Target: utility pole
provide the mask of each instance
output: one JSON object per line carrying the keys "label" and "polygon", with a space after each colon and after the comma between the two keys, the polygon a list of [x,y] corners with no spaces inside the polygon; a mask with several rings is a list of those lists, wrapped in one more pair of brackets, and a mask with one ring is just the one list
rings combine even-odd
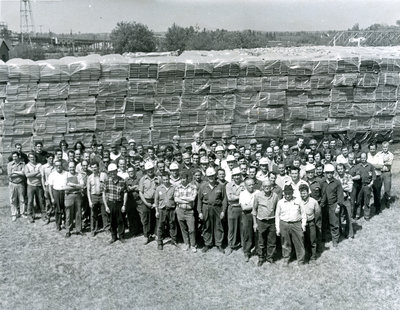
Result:
{"label": "utility pole", "polygon": [[32,44],[31,37],[31,33],[35,33],[35,28],[32,9],[31,2],[31,0],[20,0],[20,28],[22,44],[24,39],[24,35],[27,35],[29,40],[30,44]]}

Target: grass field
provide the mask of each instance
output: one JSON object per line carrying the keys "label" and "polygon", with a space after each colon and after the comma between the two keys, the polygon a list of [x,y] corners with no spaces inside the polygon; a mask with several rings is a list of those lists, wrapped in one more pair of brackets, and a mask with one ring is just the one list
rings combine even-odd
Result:
{"label": "grass field", "polygon": [[[109,235],[102,233],[93,238],[88,234],[64,239],[65,231],[57,232],[54,223],[45,227],[39,219],[33,225],[20,217],[16,222],[11,222],[7,191],[3,186],[0,191],[0,309],[226,309],[400,309],[400,210],[398,201],[368,222],[360,220],[355,239],[342,241],[337,249],[325,250],[315,265],[296,266],[292,263],[287,268],[280,264],[256,266],[257,257],[252,257],[249,263],[245,263],[240,249],[229,256],[222,255],[214,249],[207,253],[184,252],[167,244],[162,251],[158,251],[155,241],[144,247],[142,237],[129,239],[125,244],[118,243],[108,246]],[[400,197],[400,165],[398,160],[393,169],[393,194]],[[400,157],[397,151],[396,158]]]}

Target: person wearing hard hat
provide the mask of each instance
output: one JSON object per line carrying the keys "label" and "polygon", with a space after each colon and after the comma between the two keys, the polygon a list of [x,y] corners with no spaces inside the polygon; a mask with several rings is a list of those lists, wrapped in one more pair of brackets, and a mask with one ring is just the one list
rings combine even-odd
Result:
{"label": "person wearing hard hat", "polygon": [[259,164],[260,170],[257,172],[256,177],[261,183],[268,179],[268,168],[269,162],[267,158],[263,157],[259,160]]}
{"label": "person wearing hard hat", "polygon": [[[332,237],[332,241],[333,247],[337,247],[339,240],[339,215],[340,207],[344,205],[344,200],[343,189],[340,181],[334,178],[335,167],[331,164],[326,164],[324,168],[325,180],[322,184],[321,189],[322,194],[321,205],[321,209],[325,208],[328,212],[330,232]],[[327,228],[326,219],[322,218],[322,236],[323,240],[327,232]]]}
{"label": "person wearing hard hat", "polygon": [[221,166],[225,171],[225,179],[227,182],[231,182],[232,180],[232,171],[236,161],[235,157],[232,155],[228,155],[225,162],[224,160]]}
{"label": "person wearing hard hat", "polygon": [[216,158],[215,162],[217,166],[221,166],[224,159],[224,147],[220,145],[218,145],[215,149],[215,154]]}
{"label": "person wearing hard hat", "polygon": [[179,166],[176,162],[172,162],[170,165],[169,169],[170,171],[170,178],[169,182],[170,182],[172,186],[177,186],[179,183],[180,185],[180,178],[179,174],[180,174],[179,170]]}
{"label": "person wearing hard hat", "polygon": [[226,251],[226,255],[230,255],[234,249],[240,248],[240,235],[241,215],[242,211],[239,202],[239,198],[240,194],[244,189],[242,182],[241,171],[239,167],[237,167],[232,169],[232,181],[226,184],[226,194],[228,202],[228,247]]}
{"label": "person wearing hard hat", "polygon": [[202,252],[206,252],[215,244],[220,252],[225,253],[222,247],[222,243],[224,235],[222,220],[225,216],[227,207],[227,203],[225,186],[218,184],[215,168],[207,168],[206,175],[208,180],[201,184],[198,194],[197,206],[200,219],[204,221],[203,236],[205,244]]}
{"label": "person wearing hard hat", "polygon": [[125,181],[117,175],[117,166],[112,162],[108,167],[108,177],[104,185],[103,197],[103,201],[105,208],[106,212],[109,213],[110,219],[110,226],[111,238],[110,243],[113,243],[119,239],[122,242],[124,242],[124,226],[122,213],[125,213],[126,208],[127,196],[127,190]]}
{"label": "person wearing hard hat", "polygon": [[206,156],[200,158],[200,168],[201,172],[204,177],[206,176],[206,171],[209,166],[209,161],[208,157],[204,157]]}
{"label": "person wearing hard hat", "polygon": [[[353,183],[354,183],[351,175],[347,173],[346,173],[344,164],[341,163],[336,165],[336,174],[333,176],[338,180],[339,180],[342,185],[344,197],[344,207],[346,207],[349,217],[350,219],[352,215],[352,213],[351,194],[353,190]],[[349,228],[348,237],[353,238],[354,238],[353,226],[350,223]]]}
{"label": "person wearing hard hat", "polygon": [[290,184],[286,184],[283,190],[284,194],[284,198],[278,201],[276,209],[275,218],[276,232],[277,236],[281,236],[283,263],[286,267],[289,263],[290,256],[292,251],[292,243],[294,245],[298,264],[303,264],[305,256],[304,241],[303,234],[306,229],[307,219],[307,215],[303,207],[301,206],[300,201],[293,196],[294,189]]}
{"label": "person wearing hard hat", "polygon": [[230,137],[225,131],[222,135],[220,144],[221,144],[226,150],[228,146],[228,140]]}
{"label": "person wearing hard hat", "polygon": [[145,175],[140,179],[139,184],[139,193],[141,200],[141,219],[143,227],[143,231],[145,240],[144,244],[146,245],[152,241],[152,235],[155,230],[155,209],[153,208],[155,191],[157,186],[159,185],[159,178],[155,175],[153,163],[150,161],[145,163],[144,170],[145,168]]}

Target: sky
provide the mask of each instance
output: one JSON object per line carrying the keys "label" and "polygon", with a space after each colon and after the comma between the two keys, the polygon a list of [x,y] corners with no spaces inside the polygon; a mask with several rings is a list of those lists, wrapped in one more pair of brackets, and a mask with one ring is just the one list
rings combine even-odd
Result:
{"label": "sky", "polygon": [[[135,21],[145,24],[152,30],[158,32],[166,31],[173,23],[183,26],[198,26],[202,28],[213,29],[241,30],[248,29],[266,31],[291,31],[346,30],[357,22],[363,28],[375,23],[381,23],[392,25],[400,18],[400,0],[31,0],[36,31],[63,33],[71,32],[94,33],[111,32],[119,21]],[[0,20],[6,22],[11,30],[20,31],[20,0],[0,0],[1,4],[0,15]]]}

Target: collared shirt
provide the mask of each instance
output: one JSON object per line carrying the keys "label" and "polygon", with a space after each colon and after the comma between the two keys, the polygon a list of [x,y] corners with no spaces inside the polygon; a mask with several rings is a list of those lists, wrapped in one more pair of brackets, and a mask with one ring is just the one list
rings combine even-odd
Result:
{"label": "collared shirt", "polygon": [[[127,185],[128,199],[140,200],[139,191],[139,182],[140,180],[136,175],[135,178],[128,177],[125,181],[126,185]],[[137,186],[136,190],[132,188],[135,186]]]}
{"label": "collared shirt", "polygon": [[62,173],[58,173],[55,169],[54,171],[50,173],[48,180],[48,184],[53,187],[54,190],[65,190],[67,181],[67,172],[65,171],[60,172]]}
{"label": "collared shirt", "polygon": [[[27,177],[27,184],[33,186],[42,186],[41,173],[41,169],[42,165],[40,163],[36,163],[35,165],[30,162],[29,163],[25,165],[25,171],[24,169],[25,174]],[[39,175],[29,176],[28,178],[27,174],[37,173],[38,171],[39,173]]]}
{"label": "collared shirt", "polygon": [[101,172],[97,174],[92,173],[92,174],[88,176],[87,181],[87,188],[89,191],[91,195],[101,195],[104,190],[104,186],[105,182],[107,179],[107,174],[103,172]]}
{"label": "collared shirt", "polygon": [[300,201],[300,203],[304,210],[305,210],[307,217],[307,221],[315,220],[319,220],[319,219],[321,215],[321,210],[319,205],[317,201],[311,197],[308,197],[308,199],[304,201],[302,198]]}
{"label": "collared shirt", "polygon": [[270,196],[267,196],[264,191],[259,191],[255,194],[254,199],[253,211],[252,214],[258,218],[256,219],[262,220],[266,220],[275,218],[275,213],[277,204],[279,200],[279,198],[277,194],[273,192],[271,192]]}
{"label": "collared shirt", "polygon": [[54,171],[55,171],[55,167],[54,165],[50,165],[47,163],[43,165],[42,164],[42,169],[41,174],[44,180],[45,180],[45,184],[44,185],[48,186],[48,179],[50,174]]}
{"label": "collared shirt", "polygon": [[171,185],[175,186],[175,187],[181,184],[181,180],[180,177],[176,178],[175,178],[171,175],[170,177],[170,181]]}
{"label": "collared shirt", "polygon": [[314,177],[312,180],[308,179],[307,180],[307,184],[308,182],[310,192],[310,196],[318,202],[321,201],[322,196],[321,189],[321,180]]}
{"label": "collared shirt", "polygon": [[348,162],[348,157],[344,157],[344,156],[345,155],[341,154],[337,156],[336,161],[337,164],[342,164],[346,166],[344,167],[348,167],[349,161]]}
{"label": "collared shirt", "polygon": [[306,213],[304,209],[301,205],[300,200],[295,198],[289,201],[284,198],[279,200],[277,204],[275,218],[275,222],[277,231],[280,231],[280,221],[289,222],[294,222],[301,221],[305,227],[307,221],[307,217]]}
{"label": "collared shirt", "polygon": [[46,164],[47,162],[47,152],[43,150],[39,153],[35,152],[34,153],[36,156],[36,162],[42,164]]}
{"label": "collared shirt", "polygon": [[353,182],[352,177],[350,174],[346,173],[344,173],[342,177],[338,174],[336,173],[334,176],[336,179],[340,181],[342,185],[343,191],[349,195],[352,191],[353,187]]}
{"label": "collared shirt", "polygon": [[203,205],[218,207],[222,207],[222,211],[225,212],[227,208],[227,201],[226,194],[225,185],[219,184],[219,183],[213,186],[208,182],[204,182],[200,187],[198,194],[198,203],[197,205],[199,213],[202,213]]}
{"label": "collared shirt", "polygon": [[251,193],[246,189],[240,193],[239,200],[240,205],[243,211],[253,211],[254,202],[254,198],[256,194],[256,193],[260,192],[256,190],[252,193]]}
{"label": "collared shirt", "polygon": [[268,175],[268,171],[267,173],[263,173],[261,170],[257,172],[256,176],[257,180],[259,180],[261,183],[264,182],[264,181],[269,179]]}
{"label": "collared shirt", "polygon": [[139,184],[139,191],[143,194],[145,199],[153,200],[154,198],[156,188],[159,184],[159,179],[156,175],[152,178],[151,178],[147,175],[145,175],[140,179]]}
{"label": "collared shirt", "polygon": [[[181,184],[177,185],[175,188],[174,196],[176,202],[177,206],[183,209],[193,209],[194,203],[197,195],[198,189],[196,185],[192,183],[190,183],[185,186]],[[189,203],[185,203],[177,202],[176,200],[180,200],[178,199],[184,199],[190,201]]]}
{"label": "collared shirt", "polygon": [[367,158],[367,162],[374,166],[376,176],[380,176],[382,168],[377,168],[377,166],[383,166],[384,164],[384,162],[382,154],[378,153],[377,152],[374,156],[370,153],[368,153]]}
{"label": "collared shirt", "polygon": [[68,184],[66,189],[67,190],[65,190],[67,194],[75,193],[79,193],[82,191],[84,184],[84,181],[81,174],[76,173],[72,174],[69,172],[68,171],[66,175],[67,181],[67,183],[71,183],[75,185],[80,185],[82,188],[80,188],[70,187]]}
{"label": "collared shirt", "polygon": [[21,159],[19,163],[17,163],[14,161],[8,163],[7,166],[7,172],[9,181],[13,183],[18,184],[23,183],[25,180],[25,175],[10,175],[14,172],[24,172],[25,170],[25,165],[23,161]]}
{"label": "collared shirt", "polygon": [[232,181],[226,184],[226,192],[227,198],[229,205],[232,205],[239,206],[239,197],[241,192],[245,189],[243,185],[244,184],[237,184],[233,181]]}
{"label": "collared shirt", "polygon": [[308,183],[305,181],[301,179],[296,183],[291,179],[290,180],[290,181],[284,184],[287,185],[291,185],[294,191],[293,193],[293,197],[299,199],[301,198],[299,189],[300,185],[304,184],[308,186]]}
{"label": "collared shirt", "polygon": [[272,186],[272,191],[277,195],[278,199],[282,199],[283,197],[283,191],[281,187],[278,185],[276,184]]}
{"label": "collared shirt", "polygon": [[287,175],[281,176],[283,175],[278,174],[276,180],[276,184],[279,186],[283,189],[285,184],[291,181],[291,177]]}
{"label": "collared shirt", "polygon": [[391,171],[391,167],[393,163],[394,157],[394,155],[390,152],[389,151],[385,153],[386,152],[381,151],[377,153],[380,155],[378,156],[382,157],[384,166],[382,169],[382,172],[386,172]]}
{"label": "collared shirt", "polygon": [[154,202],[154,206],[159,209],[165,209],[163,208],[171,209],[175,208],[174,194],[174,190],[175,190],[174,186],[170,184],[169,188],[168,186],[167,188],[163,183],[156,188]]}
{"label": "collared shirt", "polygon": [[360,162],[361,163],[357,164],[355,169],[360,175],[362,184],[368,184],[375,180],[376,178],[376,176],[374,166],[367,162],[365,163],[364,164]]}
{"label": "collared shirt", "polygon": [[88,177],[93,173],[89,170],[88,169],[85,173],[85,171],[81,170],[79,173],[77,170],[77,172],[80,176],[82,179],[84,183],[84,189],[87,189],[87,183]]}
{"label": "collared shirt", "polygon": [[326,179],[321,185],[322,194],[321,207],[327,206],[331,206],[335,204],[343,205],[344,201],[343,189],[339,180],[333,178],[329,181]]}
{"label": "collared shirt", "polygon": [[117,175],[123,179],[126,180],[129,176],[128,172],[127,171],[123,172],[122,170],[118,169],[118,171]]}
{"label": "collared shirt", "polygon": [[107,200],[117,202],[123,202],[123,198],[124,194],[126,191],[126,184],[124,180],[118,176],[114,178],[108,177],[105,183],[105,192]]}

